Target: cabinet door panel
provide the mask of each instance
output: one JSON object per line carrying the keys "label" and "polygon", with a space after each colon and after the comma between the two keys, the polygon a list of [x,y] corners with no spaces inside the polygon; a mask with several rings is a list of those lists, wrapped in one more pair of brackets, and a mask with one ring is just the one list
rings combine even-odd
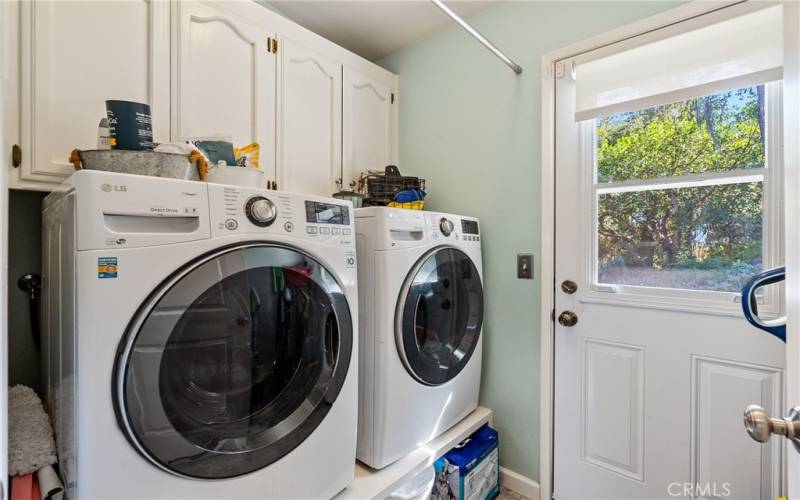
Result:
{"label": "cabinet door panel", "polygon": [[72,148],[91,149],[96,148],[98,123],[105,115],[105,99],[118,99],[149,103],[152,109],[155,141],[164,141],[169,137],[169,5],[164,2],[139,0],[123,2],[38,1],[21,3],[21,80],[23,160],[21,178],[27,181],[58,182],[73,170],[67,158]]}
{"label": "cabinet door panel", "polygon": [[341,66],[294,42],[282,38],[279,51],[281,68],[279,95],[280,109],[279,148],[279,167],[278,188],[284,190],[327,196],[338,190],[336,182],[341,178],[341,107],[342,85]]}
{"label": "cabinet door panel", "polygon": [[391,150],[391,131],[392,113],[391,88],[346,67],[343,71],[344,88],[343,97],[343,187],[349,189],[351,182],[356,180],[361,172],[372,170],[382,170],[390,162]]}
{"label": "cabinet door panel", "polygon": [[235,145],[241,146],[257,141],[261,147],[261,166],[270,180],[274,178],[275,57],[268,51],[269,30],[250,23],[209,4],[181,2],[179,8],[178,60],[174,101],[176,105],[174,135],[177,139],[218,135],[231,136]]}

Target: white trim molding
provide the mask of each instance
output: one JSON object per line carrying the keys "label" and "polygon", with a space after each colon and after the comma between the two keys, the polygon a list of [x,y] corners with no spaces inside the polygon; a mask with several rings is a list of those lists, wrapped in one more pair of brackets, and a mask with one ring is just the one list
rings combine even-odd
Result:
{"label": "white trim molding", "polygon": [[4,153],[0,158],[0,282],[2,286],[0,290],[0,451],[0,500],[9,499],[8,466],[8,418],[7,399],[8,377],[8,269],[9,179],[12,168],[9,151],[13,144],[19,144],[18,113],[18,56],[13,50],[18,33],[19,2],[0,2],[0,76],[0,148]]}
{"label": "white trim molding", "polygon": [[500,469],[500,485],[513,491],[531,500],[540,500],[540,485],[536,481],[518,473],[501,466]]}

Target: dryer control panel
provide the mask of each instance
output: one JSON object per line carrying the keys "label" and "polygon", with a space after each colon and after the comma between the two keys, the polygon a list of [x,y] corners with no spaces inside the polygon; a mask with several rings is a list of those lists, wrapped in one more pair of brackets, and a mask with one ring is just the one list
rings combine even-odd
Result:
{"label": "dryer control panel", "polygon": [[449,214],[439,213],[428,213],[428,226],[431,240],[436,241],[446,241],[451,240],[455,241],[476,242],[480,242],[480,237],[479,224],[477,219]]}
{"label": "dryer control panel", "polygon": [[[445,213],[422,211],[383,207],[366,207],[355,210],[355,215],[365,227],[370,226],[371,237],[375,250],[392,250],[418,247],[432,244],[441,245],[466,244],[466,248],[480,249],[481,237],[478,218]],[[366,223],[369,218],[372,222]]]}
{"label": "dryer control panel", "polygon": [[267,233],[311,239],[323,243],[354,246],[354,230],[352,214],[352,206],[350,202],[308,195],[209,183],[208,186],[212,236],[223,236],[233,234],[260,234]]}

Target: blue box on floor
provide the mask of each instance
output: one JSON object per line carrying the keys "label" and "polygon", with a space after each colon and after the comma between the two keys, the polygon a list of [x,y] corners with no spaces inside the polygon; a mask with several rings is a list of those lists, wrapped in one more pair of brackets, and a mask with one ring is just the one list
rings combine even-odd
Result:
{"label": "blue box on floor", "polygon": [[486,424],[461,443],[435,462],[436,479],[432,493],[432,500],[491,500],[497,497],[499,493],[498,433]]}

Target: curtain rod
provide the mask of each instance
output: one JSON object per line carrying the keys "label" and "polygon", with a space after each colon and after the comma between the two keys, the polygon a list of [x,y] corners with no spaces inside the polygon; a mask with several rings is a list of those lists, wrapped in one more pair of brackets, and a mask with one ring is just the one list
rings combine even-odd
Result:
{"label": "curtain rod", "polygon": [[440,0],[431,0],[431,2],[441,9],[445,13],[482,44],[506,64],[517,74],[522,73],[522,67],[517,64],[507,56],[473,27],[447,6]]}

